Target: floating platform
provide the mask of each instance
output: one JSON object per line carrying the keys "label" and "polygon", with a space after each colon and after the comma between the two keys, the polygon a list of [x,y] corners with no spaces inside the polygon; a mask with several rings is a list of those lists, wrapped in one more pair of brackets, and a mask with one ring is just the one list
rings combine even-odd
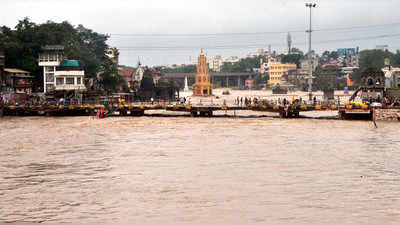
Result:
{"label": "floating platform", "polygon": [[[338,111],[339,119],[364,119],[373,120],[373,108],[368,106],[356,107],[349,105],[316,105],[296,104],[283,106],[281,105],[259,104],[239,105],[195,104],[197,105],[185,104],[133,104],[119,104],[103,105],[99,104],[93,105],[33,105],[0,105],[0,116],[4,115],[13,116],[32,116],[36,115],[49,116],[74,116],[95,115],[100,111],[104,112],[104,116],[116,115],[125,116],[143,116],[145,111],[152,110],[162,110],[180,112],[187,112],[194,116],[212,116],[214,111],[235,111],[248,110],[253,111],[278,113],[281,118],[298,118],[301,112],[320,111]],[[384,109],[400,109],[400,107],[384,107]]]}

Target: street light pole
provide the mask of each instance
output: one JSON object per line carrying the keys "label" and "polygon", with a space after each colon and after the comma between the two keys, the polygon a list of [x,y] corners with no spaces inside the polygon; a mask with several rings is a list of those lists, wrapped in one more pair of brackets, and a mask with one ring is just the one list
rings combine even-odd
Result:
{"label": "street light pole", "polygon": [[309,26],[309,30],[305,31],[309,33],[309,50],[308,54],[309,60],[309,76],[308,83],[309,99],[311,102],[312,98],[312,82],[313,84],[312,78],[313,68],[312,49],[312,27],[312,22],[311,9],[316,7],[316,4],[314,3],[308,3],[304,4],[310,9],[310,17]]}

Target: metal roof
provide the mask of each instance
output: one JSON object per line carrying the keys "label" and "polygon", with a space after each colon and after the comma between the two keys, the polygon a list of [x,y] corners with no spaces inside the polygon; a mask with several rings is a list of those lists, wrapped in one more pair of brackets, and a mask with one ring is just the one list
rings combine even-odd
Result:
{"label": "metal roof", "polygon": [[76,60],[63,60],[60,65],[60,67],[79,67],[79,62]]}
{"label": "metal roof", "polygon": [[4,68],[5,73],[6,72],[13,73],[25,73],[30,74],[30,72],[18,69],[12,68]]}
{"label": "metal roof", "polygon": [[11,77],[20,78],[34,78],[34,76],[27,75],[21,74],[16,74]]}

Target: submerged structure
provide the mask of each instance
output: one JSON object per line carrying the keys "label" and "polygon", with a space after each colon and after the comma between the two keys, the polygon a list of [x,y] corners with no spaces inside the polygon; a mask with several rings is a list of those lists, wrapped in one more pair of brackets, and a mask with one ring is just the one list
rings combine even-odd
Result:
{"label": "submerged structure", "polygon": [[193,95],[196,96],[211,96],[212,94],[212,90],[210,76],[208,68],[207,61],[205,55],[203,51],[202,50],[198,59],[197,69],[197,73],[195,77],[195,83],[193,86]]}

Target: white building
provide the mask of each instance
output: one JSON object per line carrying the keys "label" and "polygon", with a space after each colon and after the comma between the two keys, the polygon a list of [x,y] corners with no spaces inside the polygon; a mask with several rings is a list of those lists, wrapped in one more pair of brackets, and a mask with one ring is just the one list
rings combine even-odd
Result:
{"label": "white building", "polygon": [[43,47],[42,48],[42,53],[39,54],[39,66],[43,67],[43,83],[44,81],[43,92],[46,93],[55,90],[55,77],[54,79],[56,69],[64,58],[63,52],[64,50],[64,46],[58,45],[48,45]]}
{"label": "white building", "polygon": [[383,73],[384,71],[385,76],[388,75],[390,75],[390,77],[386,77],[386,80],[390,82],[390,87],[395,88],[396,88],[400,87],[400,68],[396,67],[391,67],[390,70],[387,66],[382,69]]}
{"label": "white building", "polygon": [[224,63],[224,59],[220,56],[218,55],[214,58],[210,58],[207,60],[209,65],[209,69],[216,72],[220,72]]}
{"label": "white building", "polygon": [[[307,70],[308,71],[310,67],[309,66],[309,59],[307,58],[308,59],[304,59],[300,61],[300,68],[304,70]],[[319,63],[318,60],[318,58],[314,57],[313,58],[312,63],[312,67],[313,71],[316,69]]]}
{"label": "white building", "polygon": [[225,62],[226,63],[235,63],[240,61],[240,60],[237,56],[233,56],[226,58],[221,57],[223,56],[218,55],[214,58],[211,58],[207,59],[208,67],[209,65],[209,70],[211,70],[217,72],[221,72],[222,68]]}
{"label": "white building", "polygon": [[79,65],[78,61],[76,60],[63,60],[60,64],[60,66],[56,68],[55,75],[56,84],[55,85],[55,90],[58,91],[69,91],[86,90],[86,88],[83,82],[84,76],[84,71]]}
{"label": "white building", "polygon": [[77,60],[65,60],[64,53],[63,55],[64,46],[59,45],[55,45],[49,46],[50,45],[42,47],[42,53],[39,54],[39,66],[43,67],[44,83],[44,94],[53,91],[68,91],[87,90],[83,82],[84,76],[84,70],[80,66]]}
{"label": "white building", "polygon": [[240,61],[239,57],[235,56],[230,56],[232,57],[229,57],[225,59],[224,58],[224,62],[233,63],[239,62]]}

